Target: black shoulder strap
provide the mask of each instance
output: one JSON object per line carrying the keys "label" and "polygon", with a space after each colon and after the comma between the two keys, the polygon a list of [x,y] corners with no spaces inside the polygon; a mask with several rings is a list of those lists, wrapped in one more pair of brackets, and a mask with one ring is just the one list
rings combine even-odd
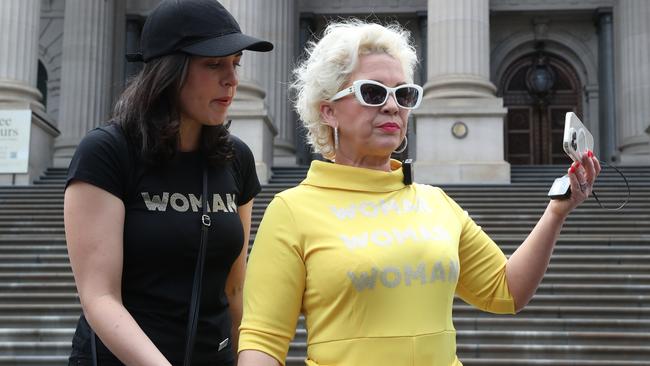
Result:
{"label": "black shoulder strap", "polygon": [[210,217],[208,214],[207,199],[208,172],[206,163],[203,172],[202,215],[201,220],[202,230],[200,246],[194,274],[194,278],[188,320],[185,351],[184,366],[190,366],[191,362],[198,320],[202,280],[203,276],[208,234],[208,229],[211,224]]}
{"label": "black shoulder strap", "polygon": [[92,328],[90,328],[91,349],[92,361],[92,365],[94,366],[98,366],[97,354],[96,345],[96,341],[95,334]]}

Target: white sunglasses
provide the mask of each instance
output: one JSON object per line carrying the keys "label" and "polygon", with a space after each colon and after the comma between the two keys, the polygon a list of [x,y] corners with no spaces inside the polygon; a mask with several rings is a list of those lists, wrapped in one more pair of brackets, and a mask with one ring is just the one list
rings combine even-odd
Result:
{"label": "white sunglasses", "polygon": [[394,88],[388,87],[376,81],[370,80],[355,80],[351,86],[340,91],[333,96],[329,101],[335,101],[349,95],[354,93],[357,99],[361,105],[374,107],[384,105],[387,101],[390,94],[393,95],[398,106],[405,109],[416,109],[420,104],[422,99],[423,91],[421,86],[414,84],[408,84],[400,85]]}

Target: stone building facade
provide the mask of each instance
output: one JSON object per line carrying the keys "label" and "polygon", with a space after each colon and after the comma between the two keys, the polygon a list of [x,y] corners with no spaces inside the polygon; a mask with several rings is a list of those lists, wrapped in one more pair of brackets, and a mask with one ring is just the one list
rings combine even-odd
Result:
{"label": "stone building facade", "polygon": [[[509,183],[511,164],[569,164],[560,144],[565,112],[575,111],[594,135],[598,157],[619,165],[650,165],[650,0],[222,0],[223,4],[233,13],[246,33],[273,41],[276,47],[271,54],[246,53],[238,95],[231,108],[232,132],[245,140],[254,152],[261,181],[269,180],[271,165],[307,164],[313,157],[305,143],[299,122],[291,109],[287,87],[292,69],[310,38],[318,35],[330,20],[351,16],[383,22],[398,22],[410,30],[420,57],[416,80],[426,90],[422,107],[412,114],[407,155],[415,160],[416,180],[426,183]],[[0,172],[0,184],[28,184],[48,166],[66,167],[79,141],[88,130],[106,121],[116,98],[140,65],[126,63],[124,53],[136,51],[144,19],[159,0],[1,0],[0,5],[0,122],[6,110],[29,110],[31,116],[28,171]],[[0,162],[3,153],[0,132]]]}

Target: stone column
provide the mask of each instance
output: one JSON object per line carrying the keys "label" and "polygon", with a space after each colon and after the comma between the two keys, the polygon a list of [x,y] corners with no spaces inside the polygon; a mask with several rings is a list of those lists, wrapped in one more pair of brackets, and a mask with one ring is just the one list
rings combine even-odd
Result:
{"label": "stone column", "polygon": [[62,133],[55,145],[54,166],[67,167],[78,143],[88,131],[106,121],[110,115],[112,91],[113,46],[114,16],[115,4],[114,0],[67,0],[65,7],[60,101],[59,124]]}
{"label": "stone column", "polygon": [[266,61],[261,64],[266,66],[263,75],[263,86],[267,93],[267,101],[271,117],[279,131],[274,143],[274,165],[296,165],[295,133],[296,123],[296,117],[292,110],[288,95],[288,86],[290,79],[291,68],[294,64],[298,32],[298,14],[295,0],[264,0],[265,16],[269,21],[263,23],[263,37],[273,43],[275,47],[271,53],[261,56]]}
{"label": "stone column", "polygon": [[421,84],[425,83],[427,79],[427,54],[428,46],[427,48],[428,40],[428,17],[426,11],[420,11],[416,13],[418,20],[418,26],[420,33],[420,41],[419,45],[420,51],[419,57],[420,57],[419,69],[419,73]]}
{"label": "stone column", "polygon": [[37,109],[44,110],[41,102],[42,96],[36,87],[37,81],[38,46],[41,0],[30,0],[26,1],[16,0],[0,1],[0,54],[2,58],[0,65],[0,101],[4,102],[13,101],[23,102],[28,101]]}
{"label": "stone column", "polygon": [[481,0],[428,0],[428,39],[429,45],[427,57],[428,79],[426,85],[426,92],[430,98],[469,97],[494,97],[496,89],[489,79],[489,2]]}
{"label": "stone column", "polygon": [[[296,160],[297,164],[304,165],[309,165],[313,159],[311,148],[307,142],[306,131],[300,124],[297,114],[293,113],[296,123],[295,134]],[[314,31],[314,21],[315,15],[312,13],[302,13],[300,15],[298,39],[298,52],[296,56],[301,59],[305,56],[308,42],[309,42]]]}
{"label": "stone column", "polygon": [[599,76],[598,74],[599,85],[599,151],[597,151],[600,159],[610,162],[616,160],[616,132],[614,86],[614,54],[613,31],[613,17],[611,8],[602,8],[597,10],[597,23],[599,38],[598,52],[599,56]]}
{"label": "stone column", "polygon": [[599,84],[590,84],[588,83],[583,86],[584,99],[585,103],[583,105],[583,122],[591,132],[594,139],[594,150],[598,158],[605,161],[606,157],[602,153],[602,147],[600,141],[610,136],[603,136],[601,130],[603,122],[600,118],[601,109],[600,108],[602,101],[601,89],[599,88]]}
{"label": "stone column", "polygon": [[[0,160],[9,161],[14,156],[18,159],[27,161],[27,169],[20,168],[4,169],[0,170],[0,185],[13,184],[22,185],[31,183],[33,179],[39,176],[51,163],[52,140],[58,135],[58,131],[52,123],[52,119],[46,115],[42,102],[42,95],[37,89],[38,48],[41,0],[2,0],[0,4],[0,71],[0,137]],[[29,145],[20,147],[20,151],[15,151],[14,133],[4,133],[10,131],[20,130],[22,135],[29,133]],[[11,111],[29,111],[32,120],[23,121],[7,117]]]}
{"label": "stone column", "polygon": [[650,25],[648,21],[650,17],[650,2],[643,0],[619,0],[615,2],[614,15],[615,34],[616,38],[615,63],[617,79],[616,90],[618,133],[618,141],[620,153],[620,163],[624,165],[650,164],[650,139],[645,132],[650,124],[650,72]]}
{"label": "stone column", "polygon": [[[262,53],[245,51],[242,61],[242,66],[239,71],[239,85],[236,100],[250,100],[265,99],[266,93],[262,87],[263,67],[261,64],[264,60],[259,57]],[[256,37],[262,37],[263,29],[263,22],[268,21],[264,15],[264,0],[223,0],[221,2],[237,20],[243,33]]]}
{"label": "stone column", "polygon": [[[273,43],[276,48],[271,53],[245,52],[242,61],[242,67],[239,74],[240,80],[236,98],[230,108],[229,117],[232,121],[231,130],[233,134],[238,136],[251,148],[256,161],[257,175],[262,183],[268,182],[271,174],[271,167],[273,163],[273,141],[278,132],[277,126],[274,122],[268,99],[265,104],[265,96],[273,92],[269,87],[273,76],[268,74],[275,72],[271,67],[278,46],[277,41]],[[272,18],[268,16],[272,5],[277,5],[277,1],[259,0],[225,0],[221,2],[238,21],[243,33],[273,42],[268,33],[275,21],[282,22]]]}
{"label": "stone column", "polygon": [[111,98],[109,102],[110,111],[117,100],[126,87],[126,68],[127,64],[126,55],[127,28],[126,5],[127,0],[114,0],[113,10],[112,41],[112,49],[111,56],[113,60],[112,64],[110,84],[112,88],[111,93]]}
{"label": "stone column", "polygon": [[[508,183],[510,179],[510,166],[504,159],[503,118],[507,111],[503,107],[502,99],[494,97],[496,89],[489,79],[489,2],[482,0],[428,0],[427,43],[427,80],[424,86],[425,98],[421,107],[414,112],[417,131],[415,172],[416,180],[423,183]],[[466,129],[467,134],[452,134],[452,128],[456,122],[462,122]]]}
{"label": "stone column", "polygon": [[[126,20],[126,40],[125,38],[126,53],[135,53],[140,52],[140,45],[141,33],[144,22],[144,19],[139,16],[128,16]],[[125,78],[128,80],[138,74],[143,67],[144,63],[140,62],[127,62],[125,68]]]}

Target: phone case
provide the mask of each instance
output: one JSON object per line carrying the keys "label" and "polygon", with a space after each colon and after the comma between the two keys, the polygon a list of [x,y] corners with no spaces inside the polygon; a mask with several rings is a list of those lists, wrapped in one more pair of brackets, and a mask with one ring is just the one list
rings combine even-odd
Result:
{"label": "phone case", "polygon": [[581,161],[583,154],[586,154],[589,149],[593,151],[594,141],[593,137],[586,127],[582,123],[575,113],[571,112],[567,112],[565,119],[565,125],[563,141],[563,146],[565,153],[575,161]]}

